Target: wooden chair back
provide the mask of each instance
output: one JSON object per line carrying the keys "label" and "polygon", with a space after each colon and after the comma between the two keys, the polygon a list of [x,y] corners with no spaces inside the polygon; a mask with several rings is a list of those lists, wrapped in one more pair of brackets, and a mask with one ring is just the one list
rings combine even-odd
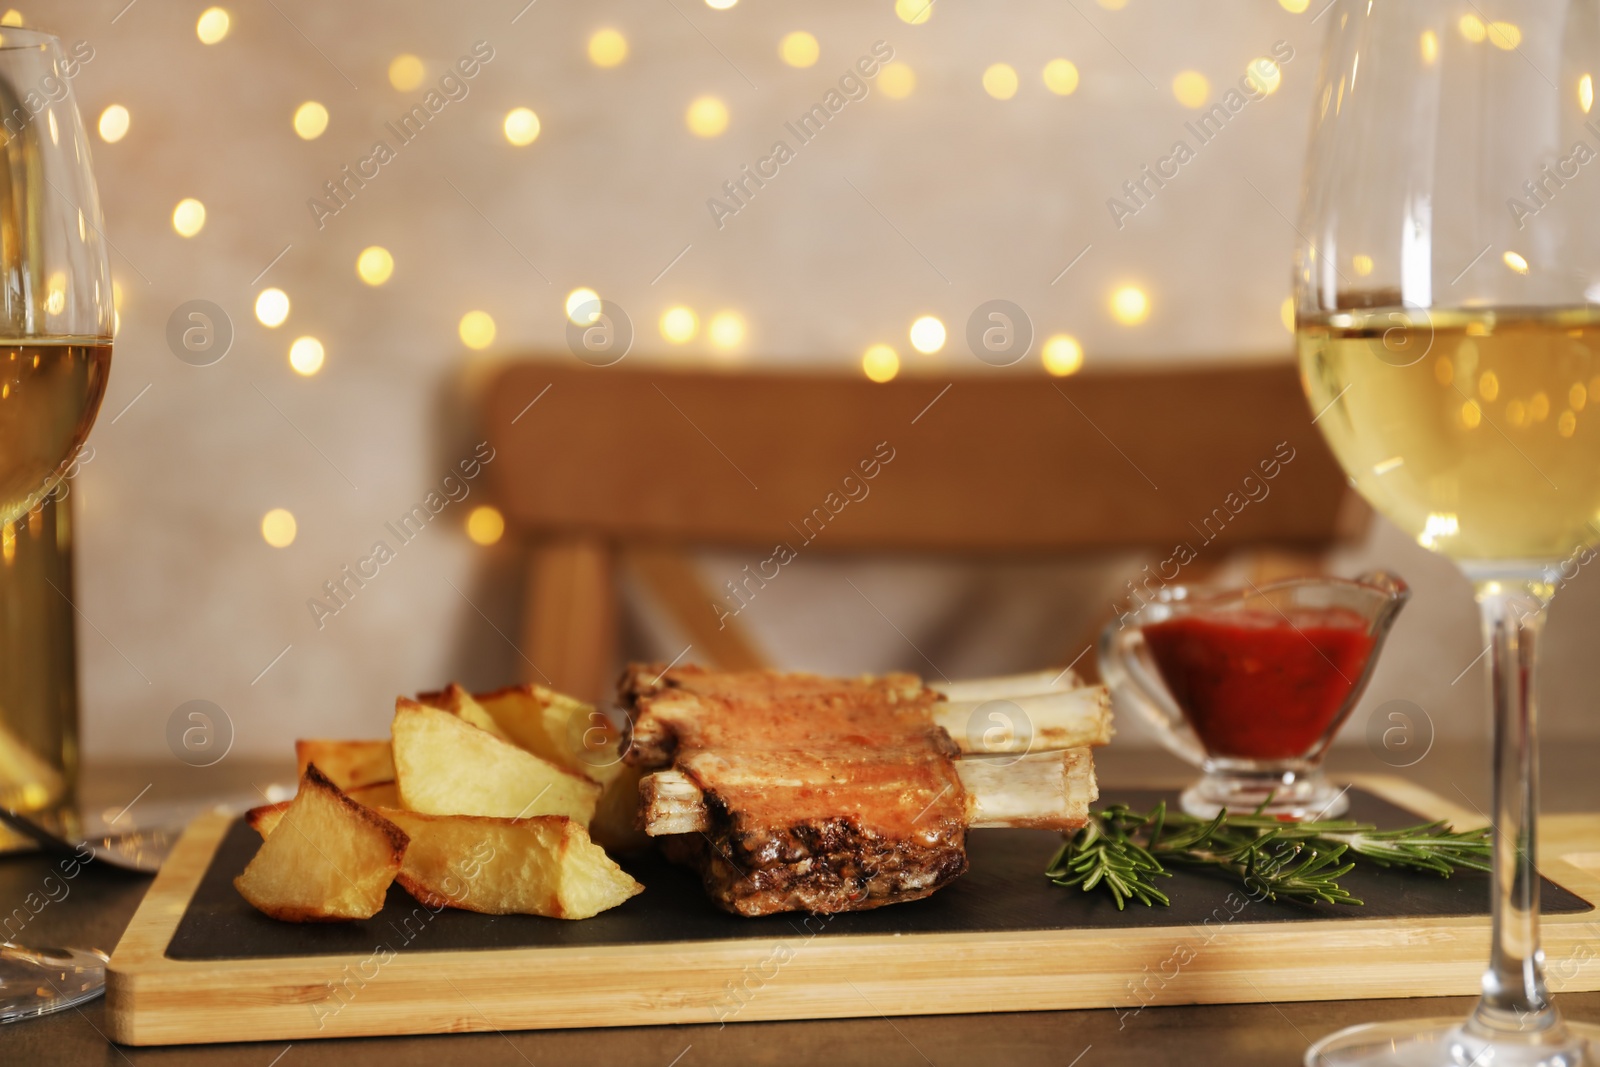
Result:
{"label": "wooden chair back", "polygon": [[592,698],[608,691],[616,630],[615,570],[624,561],[664,600],[697,644],[695,658],[734,668],[763,662],[746,637],[718,617],[718,597],[701,590],[684,552],[698,546],[742,547],[762,554],[863,551],[1052,556],[1111,547],[1145,547],[1167,559],[1184,548],[1209,560],[1244,546],[1273,545],[1315,551],[1360,529],[1365,517],[1313,424],[1293,367],[1282,363],[1090,372],[1066,379],[1018,375],[943,378],[906,377],[880,385],[857,376],[691,372],[632,367],[598,370],[532,359],[507,366],[487,393],[484,426],[497,457],[486,469],[495,501],[532,552],[522,651],[535,678]]}

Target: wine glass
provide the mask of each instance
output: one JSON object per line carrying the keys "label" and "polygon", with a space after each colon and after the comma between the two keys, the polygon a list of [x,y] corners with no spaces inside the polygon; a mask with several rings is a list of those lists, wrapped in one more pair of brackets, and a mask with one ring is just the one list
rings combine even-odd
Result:
{"label": "wine glass", "polygon": [[[68,52],[55,37],[32,29],[0,26],[0,601],[10,614],[35,615],[14,564],[15,524],[58,492],[94,420],[106,387],[114,322],[112,288],[97,191],[90,164],[88,140],[71,91],[71,80],[84,60],[81,44]],[[40,702],[17,667],[18,656],[4,654],[0,676],[0,805],[27,810],[65,802],[71,791],[70,754],[33,752],[27,738],[51,733],[59,724],[35,721],[59,712],[60,702]],[[105,959],[100,953],[54,948],[29,950],[13,943],[0,943],[0,1022],[30,1017],[79,1003],[103,989]],[[30,617],[5,619],[8,633],[27,629]],[[49,663],[31,663],[28,671],[47,670]]]}
{"label": "wine glass", "polygon": [[1452,558],[1473,584],[1483,620],[1494,721],[1492,947],[1480,1001],[1470,1017],[1357,1026],[1326,1038],[1307,1052],[1307,1064],[1570,1065],[1600,1062],[1599,1028],[1566,1022],[1550,1000],[1539,942],[1539,882],[1535,864],[1536,813],[1535,656],[1546,607],[1566,569],[1600,532],[1600,268],[1600,113],[1590,116],[1600,64],[1600,0],[1528,0],[1496,10],[1468,2],[1338,0],[1327,13],[1328,35],[1315,93],[1295,277],[1299,357],[1313,418],[1359,492],[1423,546]]}

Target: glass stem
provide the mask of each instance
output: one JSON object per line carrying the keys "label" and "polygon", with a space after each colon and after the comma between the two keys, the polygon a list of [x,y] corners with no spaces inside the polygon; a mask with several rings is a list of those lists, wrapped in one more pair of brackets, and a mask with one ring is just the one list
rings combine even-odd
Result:
{"label": "glass stem", "polygon": [[1482,981],[1483,993],[1467,1028],[1483,1037],[1504,1039],[1515,1032],[1525,1039],[1563,1028],[1560,1015],[1551,1003],[1544,975],[1544,959],[1540,941],[1540,888],[1536,862],[1536,825],[1538,809],[1538,762],[1535,694],[1537,645],[1543,627],[1550,587],[1541,583],[1481,581],[1475,586],[1486,638],[1493,712],[1493,908],[1491,959]]}

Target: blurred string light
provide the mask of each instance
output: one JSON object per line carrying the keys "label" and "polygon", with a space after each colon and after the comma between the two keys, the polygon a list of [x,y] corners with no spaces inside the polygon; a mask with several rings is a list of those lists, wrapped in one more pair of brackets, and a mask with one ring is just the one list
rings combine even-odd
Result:
{"label": "blurred string light", "polygon": [[1526,275],[1529,271],[1529,265],[1525,257],[1514,251],[1508,250],[1503,253],[1502,259],[1505,265],[1516,273]]}
{"label": "blurred string light", "polygon": [[600,315],[600,297],[594,289],[581,287],[573,290],[567,295],[564,306],[566,316],[572,324],[582,326],[591,325]]}
{"label": "blurred string light", "polygon": [[1143,323],[1148,317],[1150,310],[1150,303],[1147,294],[1137,286],[1128,285],[1117,288],[1112,294],[1109,303],[1110,312],[1115,320],[1123,325],[1132,326]]}
{"label": "blurred string light", "polygon": [[289,510],[282,508],[273,508],[264,515],[260,524],[261,535],[268,545],[275,548],[286,548],[294,542],[297,534],[297,523],[294,515]]}
{"label": "blurred string light", "polygon": [[480,505],[470,510],[465,523],[466,533],[470,540],[479,545],[487,547],[496,544],[503,536],[506,525],[504,517],[498,509],[490,505]]}
{"label": "blurred string light", "polygon": [[228,35],[231,25],[230,13],[221,7],[211,7],[204,10],[199,17],[196,24],[196,35],[203,44],[212,45],[220,42]]}
{"label": "blurred string light", "polygon": [[1206,102],[1210,94],[1209,80],[1199,72],[1191,70],[1181,72],[1173,78],[1172,89],[1174,97],[1182,106],[1193,109],[1201,108]]}
{"label": "blurred string light", "polygon": [[534,111],[525,107],[518,107],[507,113],[503,125],[505,138],[514,146],[525,146],[534,142],[540,134],[541,123]]}
{"label": "blurred string light", "polygon": [[324,345],[316,338],[311,336],[301,336],[291,344],[289,352],[289,362],[293,370],[303,376],[312,376],[322,368],[325,357]]}
{"label": "blurred string light", "polygon": [[1280,6],[1285,10],[1291,13],[1303,13],[1309,8],[1309,0],[1279,0]]}
{"label": "blurred string light", "polygon": [[987,94],[998,100],[1009,100],[1016,94],[1018,86],[1018,77],[1014,68],[1007,63],[995,63],[986,68],[982,76],[982,84]]}
{"label": "blurred string light", "polygon": [[325,106],[316,101],[306,101],[297,108],[293,116],[293,127],[297,135],[304,140],[313,140],[321,136],[327,128],[329,121],[329,114]]}
{"label": "blurred string light", "polygon": [[1285,297],[1280,306],[1280,319],[1285,329],[1293,334],[1295,328],[1295,306],[1293,297]]}
{"label": "blurred string light", "polygon": [[731,351],[738,348],[744,341],[746,334],[746,326],[743,318],[735,311],[722,311],[714,315],[708,323],[708,336],[713,346],[724,351]]}
{"label": "blurred string light", "polygon": [[179,235],[187,238],[195,236],[203,229],[206,219],[206,211],[204,206],[199,200],[192,198],[185,198],[176,205],[172,214],[172,223],[175,230]]}
{"label": "blurred string light", "polygon": [[458,324],[458,333],[462,343],[475,350],[484,349],[492,343],[496,334],[496,326],[492,317],[486,312],[479,310],[471,310],[462,316]]}
{"label": "blurred string light", "polygon": [[1042,360],[1045,368],[1050,375],[1061,377],[1072,375],[1082,368],[1084,358],[1081,344],[1074,336],[1067,334],[1055,334],[1046,340],[1042,349]]}
{"label": "blurred string light", "polygon": [[944,347],[946,340],[946,329],[941,320],[934,316],[926,315],[918,318],[913,322],[909,330],[909,339],[913,348],[921,354],[935,354]]}
{"label": "blurred string light", "polygon": [[1062,96],[1071,95],[1079,85],[1079,72],[1075,64],[1064,58],[1057,58],[1048,62],[1043,69],[1042,76],[1044,83],[1049,91]]}
{"label": "blurred string light", "polygon": [[686,306],[679,305],[670,308],[663,313],[659,321],[659,329],[663,338],[671,344],[682,344],[692,340],[698,331],[698,319],[694,312]]}
{"label": "blurred string light", "polygon": [[1419,41],[1420,54],[1424,65],[1431,65],[1437,60],[1439,51],[1439,40],[1437,34],[1431,30],[1424,30],[1421,35]]}
{"label": "blurred string light", "polygon": [[1580,105],[1585,114],[1589,113],[1592,107],[1594,98],[1593,80],[1591,74],[1585,73],[1578,80],[1578,97]]}
{"label": "blurred string light", "polygon": [[1469,13],[1461,16],[1458,22],[1458,28],[1463,37],[1472,42],[1477,43],[1482,42],[1487,37],[1487,28],[1484,22],[1475,14]]}
{"label": "blurred string light", "polygon": [[815,64],[819,58],[820,48],[817,38],[808,32],[796,30],[787,34],[780,40],[779,53],[782,61],[791,67],[800,68],[807,68]]}
{"label": "blurred string light", "polygon": [[1279,89],[1282,77],[1281,71],[1276,63],[1266,57],[1257,57],[1246,66],[1246,78],[1255,89],[1264,95],[1270,95]]}
{"label": "blurred string light", "polygon": [[118,104],[113,104],[103,109],[98,122],[98,130],[102,140],[108,143],[115,143],[121,140],[128,131],[130,123],[130,114],[125,106]]}
{"label": "blurred string light", "polygon": [[690,132],[699,137],[710,138],[718,136],[726,130],[729,122],[729,114],[726,105],[717,97],[708,95],[696,98],[690,104],[686,112],[685,121]]}
{"label": "blurred string light", "polygon": [[927,22],[931,15],[935,0],[896,0],[894,8],[896,15],[903,21],[912,25],[919,25]]}
{"label": "blurred string light", "polygon": [[878,86],[886,96],[892,99],[905,99],[915,90],[916,77],[912,68],[904,62],[896,61],[883,66],[878,78]]}
{"label": "blurred string light", "polygon": [[408,92],[419,87],[427,74],[422,59],[409,53],[396,56],[390,63],[388,69],[388,78],[393,88],[402,92]]}
{"label": "blurred string light", "polygon": [[379,286],[385,283],[393,273],[394,261],[390,251],[380,246],[370,246],[359,253],[356,264],[356,271],[361,280],[371,286]]}
{"label": "blurred string light", "polygon": [[878,343],[870,346],[863,354],[861,364],[864,373],[871,381],[881,383],[890,381],[897,376],[900,366],[900,361],[897,353],[890,345]]}
{"label": "blurred string light", "polygon": [[595,65],[602,68],[618,67],[628,56],[628,44],[626,38],[616,29],[607,27],[596,31],[588,40],[587,50],[590,61]]}
{"label": "blurred string light", "polygon": [[290,311],[290,300],[283,290],[276,288],[263,289],[258,295],[254,307],[254,312],[259,322],[270,328],[276,328],[286,320]]}
{"label": "blurred string light", "polygon": [[737,4],[738,0],[706,0],[707,6],[717,10],[726,10],[731,8]]}

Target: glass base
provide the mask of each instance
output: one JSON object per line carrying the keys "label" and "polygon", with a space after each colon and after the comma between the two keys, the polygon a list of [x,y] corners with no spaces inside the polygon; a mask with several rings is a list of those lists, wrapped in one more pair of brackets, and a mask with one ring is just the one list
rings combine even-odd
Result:
{"label": "glass base", "polygon": [[1490,1043],[1465,1033],[1460,1017],[1405,1020],[1355,1026],[1325,1037],[1306,1052],[1304,1067],[1506,1067],[1592,1067],[1600,1064],[1600,1026],[1567,1022],[1550,1031],[1528,1035],[1527,1041]]}
{"label": "glass base", "polygon": [[1183,812],[1202,818],[1213,818],[1221,811],[1248,813],[1261,810],[1263,814],[1300,820],[1337,818],[1349,809],[1345,787],[1335,787],[1328,782],[1319,766],[1278,772],[1213,768],[1182,793],[1180,802]]}
{"label": "glass base", "polygon": [[0,944],[0,1023],[19,1021],[71,1007],[90,1001],[104,992],[106,956],[98,951],[51,948],[28,949],[15,944]]}

